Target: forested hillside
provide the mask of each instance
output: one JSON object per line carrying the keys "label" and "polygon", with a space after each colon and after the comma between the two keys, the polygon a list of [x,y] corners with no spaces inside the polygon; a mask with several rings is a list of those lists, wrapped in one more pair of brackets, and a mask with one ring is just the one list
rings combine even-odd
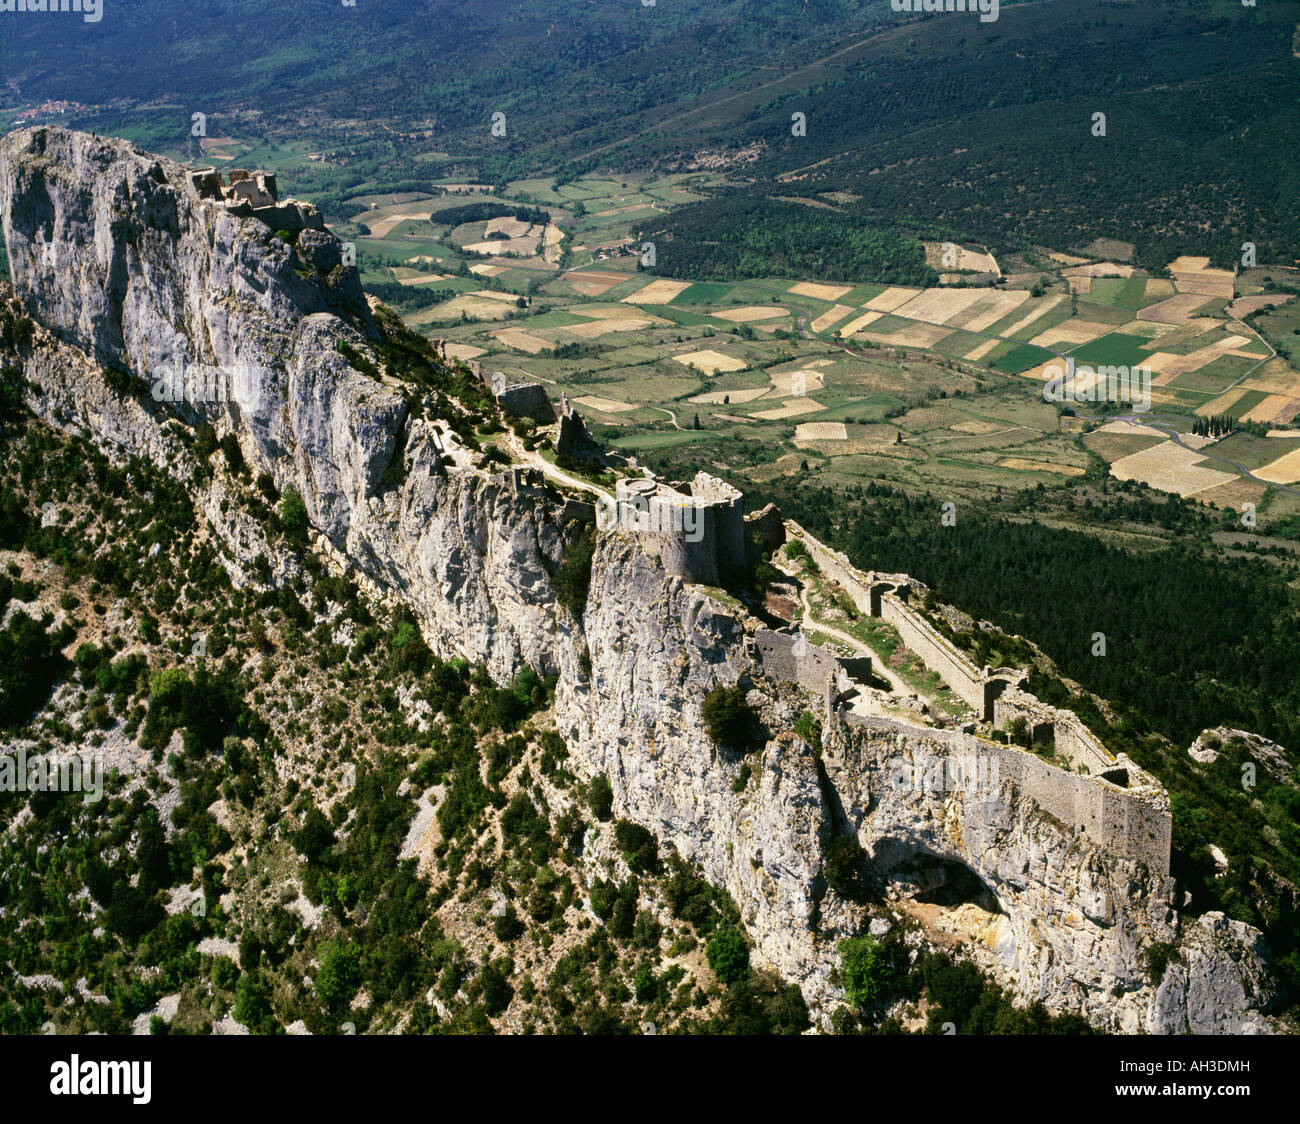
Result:
{"label": "forested hillside", "polygon": [[[846,224],[867,230],[935,230],[1004,250],[1033,244],[1068,250],[1102,237],[1132,242],[1137,263],[1160,268],[1181,253],[1205,253],[1230,266],[1250,240],[1262,262],[1300,255],[1299,65],[1292,46],[1300,4],[1286,0],[1248,8],[1229,0],[1161,0],[1140,5],[1088,0],[1002,5],[994,23],[965,13],[913,17],[893,13],[885,0],[827,0],[570,4],[562,0],[417,0],[408,4],[276,6],[220,0],[177,17],[167,0],[140,0],[105,21],[52,35],[48,23],[7,21],[3,27],[7,82],[0,108],[65,97],[98,107],[82,124],[173,152],[187,143],[191,112],[209,113],[212,132],[298,143],[308,123],[313,145],[339,150],[341,167],[315,166],[307,186],[330,212],[345,180],[424,183],[455,166],[495,183],[543,172],[567,179],[593,169],[728,167],[736,186],[762,196],[840,192]],[[723,277],[743,270],[730,246],[760,254],[743,207],[716,223],[717,251],[673,249],[673,259]],[[863,259],[906,273],[885,246],[873,245]],[[503,137],[490,131],[496,113],[506,115]],[[822,238],[827,230],[810,223],[804,236]],[[794,113],[803,113],[806,129],[791,130]],[[806,252],[787,259],[816,264]]]}
{"label": "forested hillside", "polygon": [[642,236],[656,238],[656,271],[670,276],[722,280],[774,276],[803,276],[842,282],[877,281],[920,286],[937,284],[938,274],[926,265],[924,247],[919,241],[882,229],[863,226],[836,212],[778,200],[744,195],[726,197],[678,209],[664,222],[662,239],[656,230],[647,229]]}

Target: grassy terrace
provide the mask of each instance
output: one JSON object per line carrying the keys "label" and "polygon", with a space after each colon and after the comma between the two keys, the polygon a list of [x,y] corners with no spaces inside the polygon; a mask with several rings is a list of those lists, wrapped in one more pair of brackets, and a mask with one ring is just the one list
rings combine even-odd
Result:
{"label": "grassy terrace", "polygon": [[946,685],[938,673],[928,668],[916,654],[907,649],[896,629],[883,620],[862,616],[841,588],[821,575],[809,558],[801,561],[800,575],[804,583],[813,618],[852,636],[873,652],[883,664],[938,713],[960,716],[970,710]]}

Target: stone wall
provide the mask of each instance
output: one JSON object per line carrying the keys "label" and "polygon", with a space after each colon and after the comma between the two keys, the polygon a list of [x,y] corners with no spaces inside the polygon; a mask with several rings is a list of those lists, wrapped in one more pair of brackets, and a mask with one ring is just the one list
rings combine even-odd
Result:
{"label": "stone wall", "polygon": [[993,722],[1004,729],[1015,718],[1024,718],[1032,739],[1040,742],[1051,736],[1056,753],[1070,763],[1071,767],[1095,775],[1100,775],[1117,767],[1117,760],[1073,712],[1053,707],[1022,690],[1014,689],[1007,692],[994,703]]}
{"label": "stone wall", "polygon": [[[1013,780],[1047,813],[1087,834],[1096,842],[1141,859],[1167,876],[1171,830],[1168,800],[1161,786],[1126,758],[1114,758],[1074,713],[1048,706],[1021,689],[1023,673],[1015,669],[981,670],[906,601],[910,587],[906,576],[865,573],[855,568],[841,552],[830,550],[795,523],[791,529],[802,539],[823,574],[840,585],[860,612],[879,617],[896,628],[905,643],[985,720],[1000,724],[1013,715],[1022,714],[1041,738],[1050,729],[1056,752],[1083,773],[1072,773],[1018,747],[1002,745],[959,732],[925,731],[925,736],[959,745],[965,752],[991,754],[1005,778]],[[844,718],[851,724],[882,721],[848,713]]]}
{"label": "stone wall", "polygon": [[690,494],[704,506],[706,522],[706,536],[712,543],[718,569],[721,574],[739,573],[745,569],[746,549],[743,510],[743,494],[733,486],[701,470],[692,480]]}
{"label": "stone wall", "polygon": [[758,629],[753,636],[757,661],[767,675],[781,682],[796,684],[802,688],[819,696],[825,692],[827,683],[836,680],[843,664],[841,660],[825,648],[811,643],[801,634]]}
{"label": "stone wall", "polygon": [[556,452],[562,455],[579,457],[592,455],[593,444],[579,413],[566,403],[558,415],[558,425],[554,445]]}
{"label": "stone wall", "polygon": [[918,728],[887,719],[841,711],[837,713],[854,741],[852,730],[864,730],[870,739],[899,734],[914,757],[916,744],[923,745],[937,757],[957,757],[979,763],[976,776],[992,778],[992,788],[983,795],[993,798],[995,788],[1008,782],[1046,814],[1110,851],[1144,862],[1151,871],[1165,877],[1169,875],[1171,824],[1168,799],[1163,789],[1154,783],[1124,789],[1100,777],[1069,773],[1019,747],[1005,745],[959,731]]}
{"label": "stone wall", "polygon": [[896,592],[884,592],[880,600],[880,617],[898,631],[905,645],[919,656],[927,667],[941,675],[947,685],[983,719],[992,719],[992,712],[987,703],[984,675],[945,636],[906,603],[902,595]]}
{"label": "stone wall", "polygon": [[659,557],[666,571],[692,583],[716,586],[745,569],[743,494],[716,478],[700,472],[690,485],[672,485],[649,476],[623,479],[616,484],[617,527],[639,535]]}
{"label": "stone wall", "polygon": [[879,615],[873,612],[870,591],[873,578],[854,567],[841,552],[831,550],[793,521],[791,525],[796,537],[801,538],[821,572],[841,585],[859,612],[866,616]]}

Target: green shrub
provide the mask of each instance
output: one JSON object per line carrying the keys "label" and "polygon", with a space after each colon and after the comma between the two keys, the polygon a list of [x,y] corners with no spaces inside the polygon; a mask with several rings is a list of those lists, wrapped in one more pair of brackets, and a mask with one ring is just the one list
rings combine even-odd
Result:
{"label": "green shrub", "polygon": [[293,488],[286,488],[282,496],[280,506],[280,520],[284,531],[292,537],[299,538],[304,535],[308,525],[307,511],[301,494]]}
{"label": "green shrub", "polygon": [[876,939],[867,933],[861,936],[841,941],[837,947],[840,957],[845,994],[851,1002],[860,1007],[873,1003],[883,996],[888,985],[890,969],[889,959]]}
{"label": "green shrub", "polygon": [[651,832],[639,825],[621,820],[615,824],[615,842],[632,872],[656,872],[659,867],[657,841]]}
{"label": "green shrub", "polygon": [[353,945],[345,945],[339,941],[332,941],[320,957],[320,966],[315,977],[314,986],[317,997],[332,1014],[342,1011],[355,995],[361,979],[358,950]]}
{"label": "green shrub", "polygon": [[585,610],[590,584],[592,562],[595,546],[595,531],[589,526],[567,549],[553,580],[556,599],[576,617],[581,617]]}
{"label": "green shrub", "polygon": [[746,701],[745,693],[739,686],[717,685],[705,695],[702,706],[702,715],[707,733],[715,745],[744,751],[748,747],[756,724],[754,716]]}
{"label": "green shrub", "polygon": [[612,813],[614,796],[611,783],[605,775],[601,774],[594,778],[588,789],[588,803],[591,810],[596,819],[602,822],[608,822],[612,817]]}
{"label": "green shrub", "polygon": [[822,736],[822,726],[811,711],[804,711],[794,725],[794,732],[814,750],[820,749]]}
{"label": "green shrub", "polygon": [[749,951],[747,942],[743,933],[733,926],[723,926],[713,935],[706,946],[706,955],[710,967],[723,983],[732,984],[743,978],[749,972]]}

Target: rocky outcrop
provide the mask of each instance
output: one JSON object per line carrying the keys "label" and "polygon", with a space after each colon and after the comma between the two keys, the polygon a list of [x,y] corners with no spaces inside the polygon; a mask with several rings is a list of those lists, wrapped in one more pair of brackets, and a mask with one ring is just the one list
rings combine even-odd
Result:
{"label": "rocky outcrop", "polygon": [[[0,204],[16,296],[42,333],[23,362],[33,409],[56,424],[92,435],[107,448],[147,458],[185,477],[192,472],[188,441],[166,421],[209,422],[218,436],[233,435],[254,473],[269,471],[278,487],[300,492],[312,523],[341,563],[358,567],[382,592],[409,600],[434,647],[487,665],[497,678],[507,678],[525,663],[550,672],[559,622],[550,583],[568,533],[561,496],[516,496],[508,478],[468,467],[444,471],[446,435],[424,411],[413,412],[401,388],[354,370],[339,344],[362,350],[377,328],[354,271],[342,268],[339,242],[328,232],[302,230],[291,248],[255,218],[233,215],[216,202],[200,199],[185,170],[122,141],[45,128],[13,132],[0,140]],[[198,502],[223,538],[234,573],[249,576],[266,540],[201,496]],[[202,393],[176,401],[158,392],[162,371],[216,369],[226,380],[201,383]]]}
{"label": "rocky outcrop", "polygon": [[1249,1034],[1272,1033],[1271,1023],[1260,1012],[1267,1011],[1277,995],[1277,987],[1266,965],[1267,957],[1258,931],[1245,923],[1227,919],[1222,913],[1210,912],[1189,924],[1175,961],[1168,964],[1151,1003],[1149,1030],[1163,1034]]}
{"label": "rocky outcrop", "polygon": [[[814,1004],[827,993],[835,939],[853,934],[864,915],[827,889],[822,871],[824,850],[836,828],[820,789],[813,750],[792,733],[767,740],[760,753],[743,758],[712,745],[701,713],[704,696],[716,684],[742,685],[770,731],[789,731],[800,711],[798,699],[782,692],[757,689],[748,660],[744,616],[664,571],[658,561],[640,550],[633,536],[615,532],[604,536],[595,561],[585,628],[592,672],[565,666],[557,691],[557,723],[570,740],[575,761],[586,776],[604,773],[612,783],[617,813],[652,829],[662,842],[732,894],[763,958],[785,978],[799,983]],[[755,775],[738,793],[736,783],[743,767]]]}
{"label": "rocky outcrop", "polygon": [[[545,487],[521,487],[516,473],[488,473],[408,387],[357,370],[352,354],[365,351],[379,330],[332,234],[304,229],[291,247],[258,222],[201,199],[183,170],[122,142],[39,128],[0,140],[0,199],[15,291],[38,332],[22,356],[32,408],[53,424],[89,434],[111,453],[139,455],[194,481],[191,426],[202,420],[235,439],[252,469],[302,493],[321,548],[386,594],[409,603],[434,649],[467,656],[504,681],[526,664],[557,675],[556,716],[582,777],[609,776],[618,814],[647,826],[736,899],[762,962],[800,986],[822,1021],[840,1000],[835,944],[868,924],[866,911],[827,884],[826,849],[836,835],[854,835],[902,908],[931,923],[960,923],[964,947],[1023,997],[1082,1013],[1107,1030],[1170,1032],[1264,1029],[1270,993],[1258,933],[1213,916],[1186,923],[1171,908],[1168,880],[1131,855],[1113,853],[1009,777],[999,779],[994,799],[889,782],[899,754],[943,756],[935,731],[905,724],[841,729],[830,712],[821,757],[791,730],[802,711],[820,702],[763,672],[750,639],[756,623],[738,604],[670,574],[636,536],[615,528],[599,535],[583,621],[556,606],[551,578],[573,534],[592,512]],[[210,479],[196,495],[237,580],[276,580],[291,568],[291,554]],[[716,684],[740,684],[765,728],[759,749],[743,758],[710,742],[702,716],[703,696]],[[180,365],[252,370],[227,393],[174,400],[154,393],[158,370]],[[1153,947],[1170,952],[1158,987],[1143,973]]]}
{"label": "rocky outcrop", "polygon": [[[1179,948],[1181,919],[1172,907],[1173,883],[1162,871],[1111,849],[1050,813],[1007,769],[980,769],[957,784],[949,783],[977,739],[883,720],[866,725],[829,722],[819,768],[813,750],[789,732],[810,698],[764,675],[747,640],[747,616],[667,574],[624,533],[602,538],[585,623],[591,668],[564,667],[557,695],[557,714],[583,775],[605,774],[611,780],[617,813],[644,825],[734,896],[763,961],[801,986],[812,1009],[824,1019],[839,1002],[836,942],[865,928],[866,912],[826,884],[826,846],[837,833],[855,836],[898,907],[936,928],[940,941],[960,946],[1015,994],[1058,1011],[1080,1012],[1099,1027],[1122,1033],[1160,1032],[1183,1026],[1201,1034],[1243,1026],[1266,1028],[1271,994],[1256,931],[1244,926],[1229,935],[1192,921],[1185,959],[1171,963],[1158,988],[1147,973],[1151,949]],[[703,729],[702,698],[715,684],[740,684],[772,737],[744,761],[714,746]],[[734,782],[746,765],[755,775],[739,792]],[[1212,1018],[1208,1011],[1220,1000],[1226,1013]]]}

